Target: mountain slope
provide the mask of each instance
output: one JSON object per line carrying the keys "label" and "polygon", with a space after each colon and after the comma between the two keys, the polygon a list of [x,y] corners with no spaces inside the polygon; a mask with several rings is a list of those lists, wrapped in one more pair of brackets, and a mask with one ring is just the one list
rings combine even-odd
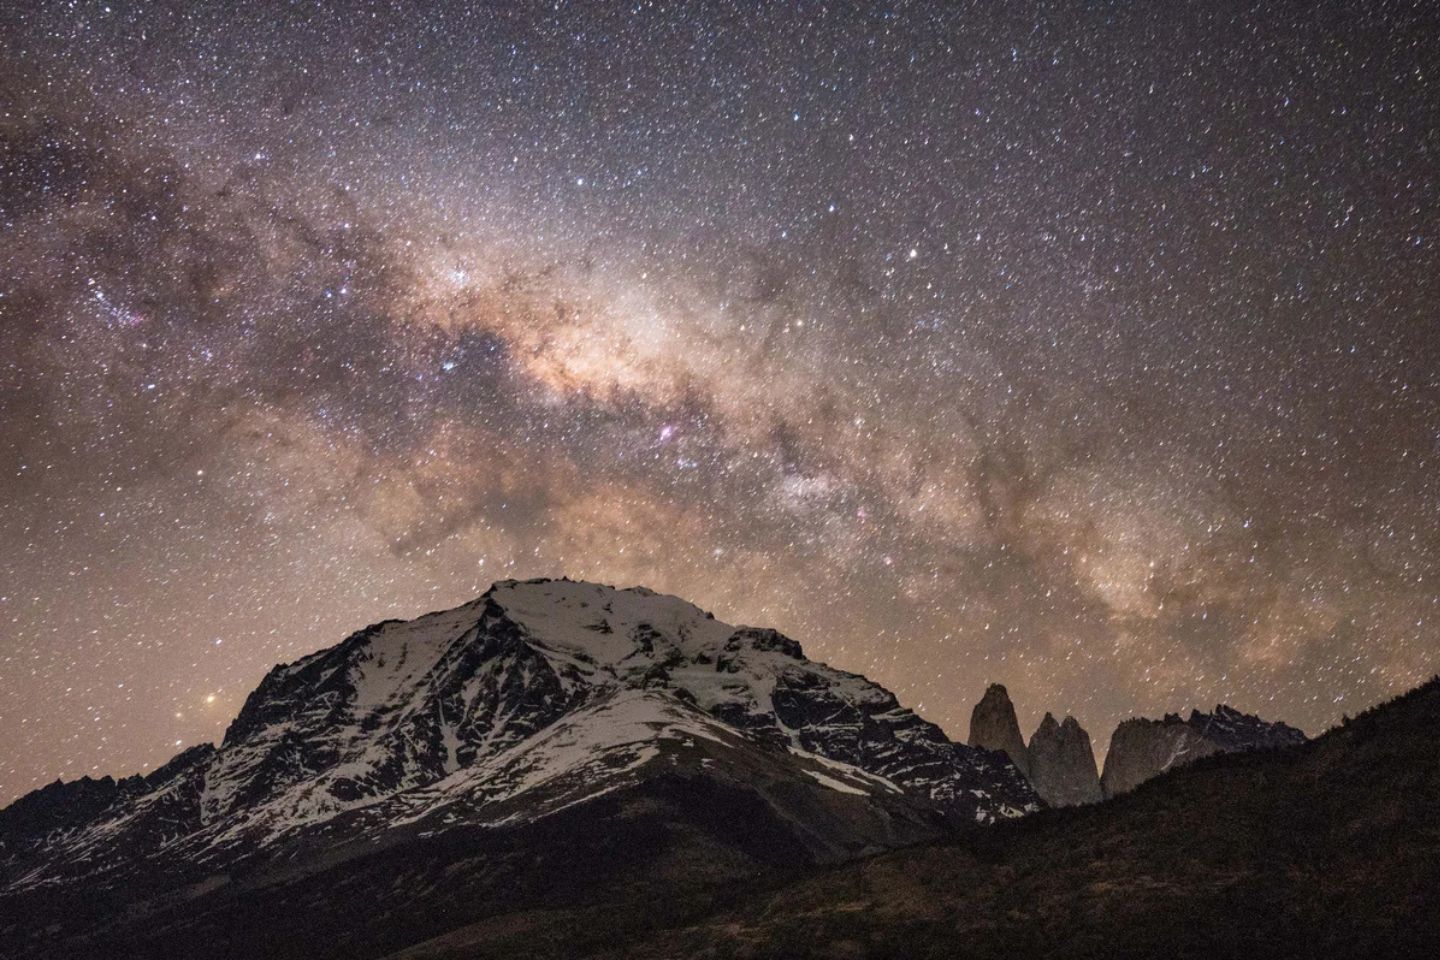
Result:
{"label": "mountain slope", "polygon": [[1440,683],[1438,679],[1309,743],[1268,751],[1216,755],[1173,770],[1108,803],[1048,812],[956,842],[924,845],[821,871],[758,896],[705,922],[603,956],[814,957],[918,958],[962,956],[980,958],[1422,957],[1440,953]]}
{"label": "mountain slope", "polygon": [[[219,747],[196,747],[147,777],[53,785],[0,812],[0,934],[23,951],[82,954],[98,943],[126,943],[130,955],[263,956],[360,956],[473,919],[526,903],[553,905],[555,890],[588,873],[600,887],[625,875],[664,876],[693,886],[856,856],[1038,809],[1038,801],[1019,773],[999,756],[954,743],[870,681],[805,659],[798,644],[772,630],[729,626],[677,598],[568,581],[504,582],[458,609],[368,627],[333,647],[271,671],[247,700]],[[423,878],[388,897],[354,891],[343,910],[327,906],[330,888],[367,881],[387,890],[391,876],[409,871]],[[435,871],[452,871],[467,899],[414,895],[436,885]],[[366,937],[371,922],[347,915],[358,903],[371,905],[386,923]],[[530,863],[519,883],[506,867],[521,850]],[[266,933],[289,919],[296,931],[284,945]],[[638,849],[613,853],[612,839],[634,834]],[[244,922],[262,903],[267,922],[253,929]],[[309,899],[317,915],[305,920],[296,910]]]}

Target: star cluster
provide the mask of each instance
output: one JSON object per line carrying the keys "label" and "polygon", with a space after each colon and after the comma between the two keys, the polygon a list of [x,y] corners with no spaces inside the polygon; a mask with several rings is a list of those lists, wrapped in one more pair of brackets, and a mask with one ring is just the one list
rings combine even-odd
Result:
{"label": "star cluster", "polygon": [[1045,710],[1075,713],[1101,743],[1120,718],[1224,701],[1314,730],[1435,673],[1440,635],[1440,18],[1429,3],[1113,3],[671,4],[111,3],[4,4],[0,37],[0,801],[56,778],[151,768],[187,744],[216,738],[263,672],[376,620],[459,604],[498,578],[565,575],[676,592],[728,620],[779,626],[817,658],[869,675],[957,735],[987,680],[1006,682],[1028,730]]}

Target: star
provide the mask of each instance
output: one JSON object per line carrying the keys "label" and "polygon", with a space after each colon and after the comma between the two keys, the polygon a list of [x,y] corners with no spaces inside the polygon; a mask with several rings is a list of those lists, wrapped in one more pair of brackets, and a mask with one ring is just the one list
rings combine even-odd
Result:
{"label": "star", "polygon": [[971,705],[991,679],[1006,683],[1029,729],[1047,710],[1105,732],[1122,718],[1228,703],[1316,731],[1432,675],[1440,648],[1440,434],[1439,248],[1432,240],[1440,180],[1433,163],[1440,16],[1353,2],[1331,21],[1276,5],[1238,14],[1160,4],[1094,7],[1057,20],[1038,5],[761,6],[736,19],[717,4],[635,11],[596,5],[297,11],[268,2],[185,9],[43,6],[9,18],[0,47],[0,410],[0,740],[0,802],[80,769],[124,774],[166,762],[174,744],[208,741],[267,672],[378,621],[466,603],[499,577],[568,576],[674,592],[728,620],[781,628],[818,659],[871,676],[962,740]]}

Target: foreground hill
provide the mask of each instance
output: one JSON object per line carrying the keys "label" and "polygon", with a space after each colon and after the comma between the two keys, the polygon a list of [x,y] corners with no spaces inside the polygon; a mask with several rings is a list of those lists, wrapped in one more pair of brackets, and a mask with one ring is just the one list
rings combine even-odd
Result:
{"label": "foreground hill", "polygon": [[1440,683],[1439,678],[1306,744],[1271,751],[1214,756],[1173,771],[1107,803],[1043,813],[960,842],[924,845],[817,872],[765,892],[709,920],[606,956],[666,957],[1067,958],[1165,957],[1440,957]]}
{"label": "foreground hill", "polygon": [[570,581],[505,582],[458,609],[368,627],[334,647],[272,670],[248,699],[219,746],[195,747],[148,776],[51,785],[0,811],[0,940],[10,956],[245,957],[372,957],[472,922],[530,911],[604,909],[613,922],[623,901],[641,926],[704,908],[730,884],[888,849],[1035,811],[1040,801],[1004,757],[955,743],[867,679],[807,660],[798,644],[773,630],[730,626],[678,598]]}

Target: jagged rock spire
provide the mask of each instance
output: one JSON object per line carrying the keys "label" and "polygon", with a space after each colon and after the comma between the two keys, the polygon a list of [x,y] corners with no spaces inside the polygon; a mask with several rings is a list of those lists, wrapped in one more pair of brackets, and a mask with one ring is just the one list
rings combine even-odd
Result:
{"label": "jagged rock spire", "polygon": [[1098,802],[1104,798],[1089,735],[1072,716],[1068,716],[1059,724],[1048,711],[1031,739],[1028,748],[1031,768],[1030,779],[1033,787],[1047,803],[1056,807]]}
{"label": "jagged rock spire", "polygon": [[1005,686],[993,682],[987,688],[984,695],[972,712],[969,740],[969,746],[1005,753],[1016,768],[1029,779],[1031,775],[1031,758],[1020,730],[1015,710]]}

